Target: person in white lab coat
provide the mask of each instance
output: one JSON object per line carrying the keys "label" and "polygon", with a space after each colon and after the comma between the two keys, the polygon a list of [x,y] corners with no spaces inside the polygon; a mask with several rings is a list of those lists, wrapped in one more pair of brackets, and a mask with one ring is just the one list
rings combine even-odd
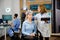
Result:
{"label": "person in white lab coat", "polygon": [[[38,27],[38,30],[40,32],[40,40],[43,40],[43,37],[45,37],[45,40],[49,40],[49,37],[50,37],[50,31],[49,28],[46,25],[48,25],[46,24],[47,21],[41,21],[41,18],[50,18],[50,16],[48,15],[48,12],[46,11],[46,9],[44,5],[41,5],[38,7],[38,12],[40,12],[33,17],[37,20],[37,27]],[[47,33],[47,32],[49,32]],[[45,24],[46,24],[46,25]]]}

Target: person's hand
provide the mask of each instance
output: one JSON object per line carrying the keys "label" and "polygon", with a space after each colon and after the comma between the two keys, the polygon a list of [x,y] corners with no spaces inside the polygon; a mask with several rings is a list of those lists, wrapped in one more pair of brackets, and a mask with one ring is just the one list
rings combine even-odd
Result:
{"label": "person's hand", "polygon": [[8,24],[12,27],[13,27],[13,23]]}
{"label": "person's hand", "polygon": [[31,33],[30,36],[35,36],[35,34],[33,33]]}
{"label": "person's hand", "polygon": [[8,23],[9,26],[11,23]]}

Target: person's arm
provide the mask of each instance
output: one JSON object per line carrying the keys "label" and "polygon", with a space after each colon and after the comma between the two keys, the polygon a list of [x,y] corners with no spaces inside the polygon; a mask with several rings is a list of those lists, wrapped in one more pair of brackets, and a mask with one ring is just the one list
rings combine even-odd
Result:
{"label": "person's arm", "polygon": [[37,28],[35,23],[34,26],[34,34],[36,34]]}
{"label": "person's arm", "polygon": [[14,28],[14,23],[13,22],[10,24],[12,28],[13,26]]}
{"label": "person's arm", "polygon": [[9,22],[8,21],[8,26],[9,24],[12,28],[14,26],[13,21]]}
{"label": "person's arm", "polygon": [[30,36],[35,36],[37,29],[36,25],[34,23],[34,28],[33,33],[30,34]]}
{"label": "person's arm", "polygon": [[17,20],[13,20],[12,23],[10,23],[12,29],[14,29],[15,26],[17,22],[15,21]]}
{"label": "person's arm", "polygon": [[20,24],[21,24],[20,20],[17,20],[16,23],[15,28],[18,29],[19,29]]}
{"label": "person's arm", "polygon": [[11,23],[8,23],[12,28],[14,25],[12,21]]}
{"label": "person's arm", "polygon": [[32,17],[35,19],[33,20],[37,20],[37,15],[36,15]]}
{"label": "person's arm", "polygon": [[26,25],[27,24],[23,23],[22,28],[22,33],[25,35],[30,35],[30,34],[26,32]]}

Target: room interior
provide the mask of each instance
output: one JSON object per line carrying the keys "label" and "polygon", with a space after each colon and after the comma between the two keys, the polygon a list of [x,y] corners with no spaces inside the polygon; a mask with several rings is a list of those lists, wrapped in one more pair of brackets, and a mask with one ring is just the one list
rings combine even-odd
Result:
{"label": "room interior", "polygon": [[[6,12],[4,11],[6,9],[6,6],[7,8],[11,8],[11,11],[10,12],[7,12],[8,15],[10,15],[9,17],[11,17],[12,14],[12,19],[9,19],[9,20],[12,20],[13,18],[14,13],[18,13],[20,19],[21,18],[21,15],[23,12],[25,13],[26,12],[26,9],[31,9],[33,12],[37,14],[38,11],[37,10],[38,5],[44,4],[48,10],[46,11],[51,12],[51,15],[57,16],[55,20],[55,17],[52,18],[52,16],[51,16],[51,20],[53,20],[53,21],[51,21],[51,24],[49,26],[51,31],[51,37],[50,37],[50,40],[60,40],[60,33],[59,30],[56,29],[59,29],[59,27],[52,26],[53,24],[55,24],[55,21],[57,22],[56,24],[58,23],[59,24],[58,22],[59,22],[59,20],[57,20],[57,18],[59,19],[59,14],[57,14],[57,13],[60,13],[60,10],[59,10],[60,8],[57,6],[57,2],[54,1],[55,2],[55,6],[54,7],[55,7],[55,12],[53,8],[53,6],[54,4],[53,4],[53,0],[13,0],[13,1],[12,0],[9,1],[9,0],[6,0],[5,1],[4,0],[0,2],[1,3],[0,5],[2,6],[0,8],[2,11],[0,13],[1,14],[1,17],[0,18],[2,18],[2,15],[5,14],[6,15]],[[9,37],[7,37],[7,40],[11,39]],[[59,0],[57,1],[60,2]],[[58,3],[59,5],[60,3]],[[34,7],[36,7],[35,9]],[[57,7],[59,8],[57,9]],[[52,23],[54,21],[54,23]],[[36,15],[34,14],[34,15]],[[14,2],[14,3],[13,2]],[[50,8],[50,9],[49,9]],[[55,13],[56,12],[56,13]],[[8,14],[9,13],[9,14]],[[56,15],[55,14],[56,14]],[[57,16],[58,15],[58,16]],[[4,18],[4,17],[3,17]],[[56,21],[57,20],[57,21]],[[10,22],[9,22],[10,23]],[[2,34],[2,33],[1,33]]]}

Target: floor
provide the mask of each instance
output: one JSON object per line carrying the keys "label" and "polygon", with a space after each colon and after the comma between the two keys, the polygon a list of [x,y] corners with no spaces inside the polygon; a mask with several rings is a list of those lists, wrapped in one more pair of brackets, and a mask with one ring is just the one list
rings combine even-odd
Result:
{"label": "floor", "polygon": [[[50,37],[50,39],[48,40],[60,40],[60,37]],[[10,40],[9,36],[8,38],[7,36],[7,40]],[[5,40],[3,39],[5,38],[1,39],[0,40]],[[20,38],[20,40],[21,40],[21,39]]]}
{"label": "floor", "polygon": [[[60,40],[60,37],[56,37],[52,36],[51,35],[50,40]],[[10,40],[10,37],[7,37],[7,40]],[[0,40],[3,40],[4,40],[3,36],[2,39],[0,37]],[[20,38],[19,40],[21,40]]]}

